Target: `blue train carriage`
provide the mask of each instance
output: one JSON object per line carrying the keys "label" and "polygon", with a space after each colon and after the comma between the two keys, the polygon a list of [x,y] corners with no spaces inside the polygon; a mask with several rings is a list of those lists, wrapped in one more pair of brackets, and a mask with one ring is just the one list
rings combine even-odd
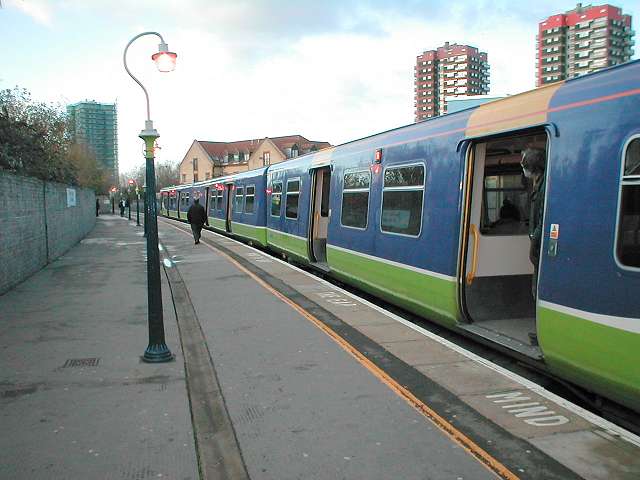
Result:
{"label": "blue train carriage", "polygon": [[226,233],[230,233],[231,229],[230,220],[230,212],[229,208],[232,204],[233,186],[232,176],[218,177],[210,181],[209,185],[207,209],[208,223],[209,227],[215,231]]}
{"label": "blue train carriage", "polygon": [[640,402],[640,118],[640,62],[636,61],[558,85],[549,97],[546,121],[558,127],[557,136],[550,139],[547,192],[537,309],[538,333],[546,361],[555,372],[573,379],[638,410]]}
{"label": "blue train carriage", "polygon": [[228,232],[249,242],[265,247],[267,246],[266,218],[266,177],[267,167],[234,174],[225,180],[226,185],[231,185],[232,196],[227,195],[226,199],[228,207],[226,211],[228,222]]}
{"label": "blue train carriage", "polygon": [[172,186],[161,189],[160,196],[160,211],[162,215],[172,218],[178,218],[178,197],[176,188]]}
{"label": "blue train carriage", "polygon": [[172,188],[175,190],[177,199],[177,207],[176,218],[183,220],[187,220],[187,213],[189,209],[193,204],[195,199],[198,198],[202,206],[206,209],[208,187],[211,181],[207,181],[190,184],[179,185]]}
{"label": "blue train carriage", "polygon": [[331,148],[310,154],[269,167],[267,173],[266,234],[268,246],[297,262],[314,265],[317,269],[328,271],[326,260],[326,245],[329,216],[329,186],[331,179]]}
{"label": "blue train carriage", "polygon": [[158,196],[159,198],[159,211],[160,215],[164,216],[168,216],[168,212],[169,202],[168,197],[170,189],[163,188],[160,192]]}
{"label": "blue train carriage", "polygon": [[[640,171],[640,118],[636,115],[640,107],[640,61],[582,78],[555,84],[468,110],[340,146],[333,150],[326,257],[331,273],[419,314],[453,328],[464,330],[529,358],[544,359],[550,371],[637,410],[640,398]],[[521,152],[529,147],[546,152],[546,194],[538,282],[532,285],[534,269],[530,259],[529,217],[531,211],[530,186],[522,176]],[[310,226],[319,211],[314,206]],[[503,215],[508,204],[511,215]]]}

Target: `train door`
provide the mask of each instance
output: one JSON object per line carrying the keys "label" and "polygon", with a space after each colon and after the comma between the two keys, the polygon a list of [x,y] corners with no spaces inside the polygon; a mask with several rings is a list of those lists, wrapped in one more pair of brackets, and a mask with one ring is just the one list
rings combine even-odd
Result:
{"label": "train door", "polygon": [[329,219],[329,207],[330,189],[331,171],[330,167],[323,167],[313,170],[311,175],[312,181],[309,238],[310,248],[312,255],[312,260],[321,264],[326,264],[326,253],[327,235]]}
{"label": "train door", "polygon": [[203,207],[204,207],[206,213],[205,218],[205,223],[208,227],[209,225],[209,216],[210,196],[210,192],[212,188],[212,186],[207,186],[202,188],[204,188],[204,203]]}
{"label": "train door", "polygon": [[227,183],[224,190],[225,194],[226,205],[225,210],[225,217],[226,231],[230,233],[231,231],[232,206],[232,195],[234,184],[232,183]]}
{"label": "train door", "polygon": [[462,249],[461,278],[461,303],[468,323],[461,327],[484,337],[535,358],[540,358],[541,354],[536,341],[536,312],[535,297],[537,290],[532,259],[539,256],[539,252],[531,257],[531,241],[529,235],[531,208],[531,185],[524,175],[521,165],[521,152],[528,148],[535,149],[546,157],[547,134],[543,131],[490,140],[473,144],[468,157],[465,237]]}

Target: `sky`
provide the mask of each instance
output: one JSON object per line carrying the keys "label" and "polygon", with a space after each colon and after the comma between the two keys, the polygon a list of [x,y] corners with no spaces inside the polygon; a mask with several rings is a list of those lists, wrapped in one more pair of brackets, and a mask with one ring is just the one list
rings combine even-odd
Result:
{"label": "sky", "polygon": [[[418,54],[448,42],[472,45],[489,54],[491,95],[514,94],[535,88],[535,38],[538,23],[549,16],[575,8],[576,2],[561,0],[520,1],[482,0],[447,2],[432,0],[320,0],[0,0],[0,42],[3,60],[0,69],[0,89],[19,87],[28,89],[35,100],[64,105],[80,101],[117,102],[120,172],[127,172],[144,163],[142,141],[138,137],[147,116],[143,90],[125,73],[122,57],[125,46],[134,35],[147,31],[158,31],[178,57],[175,72],[159,73],[150,57],[158,48],[157,36],[145,36],[135,41],[128,51],[127,64],[149,91],[152,119],[159,134],[157,160],[180,162],[194,140],[229,141],[299,134],[311,140],[327,141],[335,145],[413,122],[413,68]],[[634,30],[640,17],[640,1],[626,0],[611,3],[633,17]]]}

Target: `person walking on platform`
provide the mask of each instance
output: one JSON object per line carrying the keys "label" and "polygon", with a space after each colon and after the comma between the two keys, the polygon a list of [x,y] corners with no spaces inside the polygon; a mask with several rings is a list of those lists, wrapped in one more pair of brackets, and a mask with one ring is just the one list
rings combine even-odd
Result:
{"label": "person walking on platform", "polygon": [[123,217],[124,217],[125,211],[125,203],[124,199],[121,199],[119,203],[120,211],[120,216]]}
{"label": "person walking on platform", "polygon": [[99,215],[100,207],[100,202],[99,198],[96,198],[96,217],[100,216]]}
{"label": "person walking on platform", "polygon": [[204,207],[199,203],[199,199],[195,197],[194,203],[188,210],[187,215],[187,219],[190,224],[193,233],[194,239],[194,244],[198,244],[201,236],[201,231],[206,221],[206,213]]}

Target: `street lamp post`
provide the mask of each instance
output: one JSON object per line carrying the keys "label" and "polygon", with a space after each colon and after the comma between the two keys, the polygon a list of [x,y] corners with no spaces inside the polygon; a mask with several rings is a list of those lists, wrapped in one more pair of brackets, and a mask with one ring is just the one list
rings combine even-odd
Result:
{"label": "street lamp post", "polygon": [[154,35],[160,38],[159,51],[152,56],[161,72],[169,72],[175,68],[176,54],[168,51],[168,47],[161,35],[156,32],[144,32],[133,37],[126,46],[123,55],[124,68],[134,81],[142,88],[146,98],[147,110],[147,117],[144,130],[138,135],[145,143],[146,173],[146,196],[145,223],[147,227],[147,262],[149,343],[142,357],[143,361],[151,363],[167,362],[173,360],[173,355],[167,346],[165,340],[161,291],[159,252],[158,247],[157,211],[155,197],[154,143],[159,136],[158,132],[153,127],[153,123],[150,117],[149,98],[147,91],[137,78],[132,75],[127,66],[126,57],[129,46],[137,39],[146,35]]}
{"label": "street lamp post", "polygon": [[143,208],[145,217],[144,218],[144,235],[145,239],[147,237],[148,225],[147,219],[148,219],[147,201],[147,197],[146,192],[147,188],[145,184],[143,187],[143,194],[144,204]]}

